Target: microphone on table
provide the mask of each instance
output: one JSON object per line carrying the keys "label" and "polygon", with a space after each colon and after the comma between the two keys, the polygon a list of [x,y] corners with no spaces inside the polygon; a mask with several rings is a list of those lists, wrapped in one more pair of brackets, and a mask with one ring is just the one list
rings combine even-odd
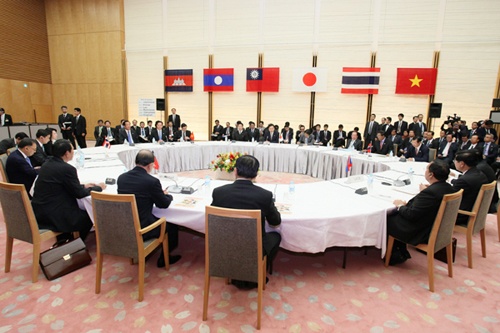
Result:
{"label": "microphone on table", "polygon": [[411,184],[411,180],[409,179],[399,180],[403,177],[407,176],[409,175],[404,174],[400,176],[395,180],[394,179],[393,185],[399,187],[406,186],[404,185],[409,185]]}
{"label": "microphone on table", "polygon": [[177,194],[191,194],[195,192],[195,190],[190,186],[179,186],[175,179],[172,178],[167,176],[166,178],[167,178],[171,180],[176,184],[171,186],[167,187],[167,191],[170,193]]}

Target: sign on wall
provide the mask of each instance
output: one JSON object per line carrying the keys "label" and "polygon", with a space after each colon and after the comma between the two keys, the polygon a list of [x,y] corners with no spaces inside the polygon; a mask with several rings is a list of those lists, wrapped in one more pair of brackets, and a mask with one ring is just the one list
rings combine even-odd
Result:
{"label": "sign on wall", "polygon": [[139,98],[138,101],[138,108],[139,116],[142,117],[155,117],[156,115],[156,100],[152,98]]}

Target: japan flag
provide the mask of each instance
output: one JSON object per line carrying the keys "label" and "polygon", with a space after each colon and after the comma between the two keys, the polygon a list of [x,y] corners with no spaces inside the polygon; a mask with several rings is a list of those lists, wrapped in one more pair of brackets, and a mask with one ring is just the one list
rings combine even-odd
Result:
{"label": "japan flag", "polygon": [[297,67],[293,69],[293,78],[292,91],[301,92],[327,92],[327,80],[328,68],[324,67]]}

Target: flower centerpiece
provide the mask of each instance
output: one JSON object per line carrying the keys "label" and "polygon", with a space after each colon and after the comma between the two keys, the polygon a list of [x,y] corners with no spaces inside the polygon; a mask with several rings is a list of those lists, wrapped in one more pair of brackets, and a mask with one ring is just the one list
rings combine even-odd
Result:
{"label": "flower centerpiece", "polygon": [[226,180],[235,180],[236,176],[234,172],[235,165],[238,158],[246,154],[242,154],[239,152],[230,152],[228,153],[224,153],[218,154],[216,159],[211,162],[211,169],[216,172],[215,179]]}

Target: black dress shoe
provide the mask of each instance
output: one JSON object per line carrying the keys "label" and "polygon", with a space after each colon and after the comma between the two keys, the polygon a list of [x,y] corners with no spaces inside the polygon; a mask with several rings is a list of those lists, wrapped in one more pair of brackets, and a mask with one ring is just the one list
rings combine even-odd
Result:
{"label": "black dress shoe", "polygon": [[[158,268],[162,268],[165,267],[165,262],[163,254],[161,254],[157,261],[157,266]],[[169,256],[169,263],[170,265],[174,264],[180,260],[182,256],[178,255],[174,255],[176,256]]]}
{"label": "black dress shoe", "polygon": [[394,252],[391,256],[389,263],[390,267],[391,266],[404,263],[404,262],[408,259],[399,252]]}
{"label": "black dress shoe", "polygon": [[[241,289],[245,289],[245,290],[258,288],[258,283],[245,281],[237,280],[231,280],[231,284],[235,285],[237,288]],[[266,277],[266,284],[268,283],[269,279],[270,278]]]}

